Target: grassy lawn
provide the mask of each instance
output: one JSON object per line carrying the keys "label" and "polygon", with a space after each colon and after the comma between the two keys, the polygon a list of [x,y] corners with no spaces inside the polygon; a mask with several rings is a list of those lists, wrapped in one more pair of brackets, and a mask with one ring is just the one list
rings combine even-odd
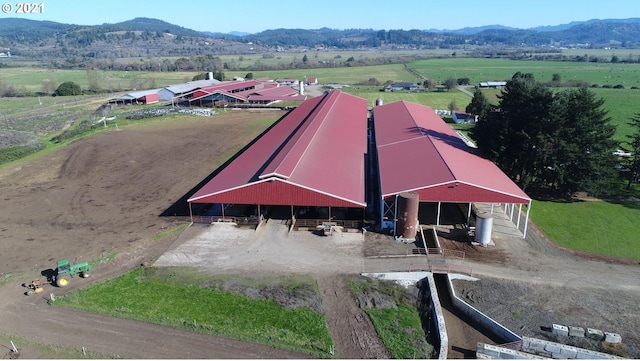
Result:
{"label": "grassy lawn", "polygon": [[[327,357],[332,341],[324,316],[307,307],[289,309],[281,306],[272,300],[251,299],[233,292],[219,290],[211,281],[212,275],[204,275],[190,269],[160,269],[149,268],[135,270],[117,278],[56,299],[54,305],[76,308],[117,317],[128,318],[173,327],[191,329],[198,332],[230,337],[308,353],[318,357]],[[285,279],[281,282],[286,288],[299,287],[299,282]]]}
{"label": "grassy lawn", "polygon": [[562,246],[573,249],[609,256],[640,260],[640,245],[637,234],[640,221],[640,202],[629,201],[617,203],[604,201],[592,201],[567,203],[534,201],[532,207],[531,218],[553,241]]}

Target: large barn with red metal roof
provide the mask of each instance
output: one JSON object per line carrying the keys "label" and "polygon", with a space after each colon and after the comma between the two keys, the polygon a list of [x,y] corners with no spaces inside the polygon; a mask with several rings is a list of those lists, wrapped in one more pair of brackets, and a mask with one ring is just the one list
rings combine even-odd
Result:
{"label": "large barn with red metal roof", "polygon": [[260,206],[290,206],[293,216],[294,206],[309,207],[326,207],[331,215],[331,207],[365,209],[365,156],[367,152],[367,105],[364,99],[340,92],[332,92],[308,100],[282,118],[188,199],[189,203],[209,203],[255,205],[260,215]]}
{"label": "large barn with red metal roof", "polygon": [[[492,162],[477,155],[456,133],[451,127],[447,124],[429,107],[405,101],[400,101],[373,108],[373,120],[378,162],[381,195],[383,206],[381,219],[385,219],[385,213],[393,213],[395,197],[406,192],[415,192],[419,197],[420,202],[438,203],[436,224],[439,224],[440,207],[442,203],[469,203],[468,211],[471,212],[471,202],[525,204],[530,205],[531,199]],[[387,218],[396,219],[396,215],[390,214]]]}
{"label": "large barn with red metal roof", "polygon": [[329,209],[323,213],[330,220],[336,219],[335,208],[359,209],[362,222],[367,213],[379,212],[380,217],[370,217],[382,228],[386,219],[397,220],[393,204],[400,194],[411,192],[417,194],[420,202],[437,204],[437,216],[435,224],[439,224],[441,203],[468,204],[469,219],[473,202],[529,204],[532,200],[493,163],[479,156],[429,107],[405,101],[400,101],[375,107],[369,112],[366,100],[337,90],[308,100],[282,118],[217,172],[214,177],[188,199],[190,210],[193,204],[218,204],[224,217],[225,205],[234,204],[251,205],[262,216],[260,206],[286,206],[290,213],[284,216],[294,219],[300,210],[319,207]]}

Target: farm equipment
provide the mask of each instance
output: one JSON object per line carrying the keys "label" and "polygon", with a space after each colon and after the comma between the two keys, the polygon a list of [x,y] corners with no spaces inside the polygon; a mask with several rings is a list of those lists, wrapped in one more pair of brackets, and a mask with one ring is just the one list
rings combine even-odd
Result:
{"label": "farm equipment", "polygon": [[71,277],[78,275],[83,278],[89,277],[89,272],[93,267],[87,263],[89,262],[81,262],[74,264],[70,264],[69,260],[64,259],[57,262],[57,267],[54,272],[53,277],[53,281],[58,287],[62,287],[66,286],[69,282]]}
{"label": "farm equipment", "polygon": [[42,282],[38,279],[31,281],[31,283],[26,283],[22,285],[28,289],[25,293],[25,295],[31,295],[35,293],[39,293],[43,291],[43,287]]}

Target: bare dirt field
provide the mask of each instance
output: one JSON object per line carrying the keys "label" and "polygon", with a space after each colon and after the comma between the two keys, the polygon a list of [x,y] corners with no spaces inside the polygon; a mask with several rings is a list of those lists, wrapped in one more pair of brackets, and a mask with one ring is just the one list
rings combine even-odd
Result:
{"label": "bare dirt field", "polygon": [[[19,336],[34,342],[80,348],[126,358],[309,358],[306,355],[259,345],[47,306],[46,299],[51,291],[60,294],[62,290],[47,286],[43,296],[24,297],[21,283],[39,277],[42,270],[55,267],[56,259],[91,260],[116,254],[115,260],[96,266],[91,279],[74,279],[65,292],[118,275],[143,263],[190,262],[213,272],[300,272],[314,274],[320,287],[330,329],[336,342],[337,356],[341,358],[389,358],[388,351],[382,346],[365,314],[357,307],[346,289],[345,278],[363,272],[406,271],[414,264],[428,261],[423,257],[381,258],[377,256],[405,254],[413,246],[395,243],[390,237],[373,234],[346,234],[329,239],[305,234],[298,248],[284,242],[289,239],[279,227],[267,227],[258,231],[251,244],[225,239],[226,248],[211,251],[206,256],[187,250],[204,237],[205,230],[192,226],[180,234],[158,239],[152,237],[183,222],[187,213],[185,197],[220,164],[220,156],[231,156],[263,130],[255,121],[280,118],[284,113],[277,111],[262,112],[234,111],[208,118],[181,117],[171,121],[157,120],[106,132],[76,141],[66,147],[31,162],[0,169],[0,276],[7,281],[0,288],[0,334]],[[639,357],[637,327],[640,323],[640,270],[638,263],[588,258],[555,248],[535,228],[526,239],[496,240],[496,246],[477,248],[454,241],[443,240],[443,246],[465,250],[466,259],[447,261],[472,267],[480,281],[457,284],[463,297],[518,333],[544,336],[551,322],[600,328],[622,334],[628,357]],[[21,348],[21,358],[47,358],[35,349]],[[173,253],[185,247],[190,259],[171,258]],[[215,259],[214,267],[206,265],[202,258]],[[469,348],[468,344],[453,344],[452,348]],[[6,344],[2,355],[12,356]],[[451,357],[464,357],[453,352]]]}

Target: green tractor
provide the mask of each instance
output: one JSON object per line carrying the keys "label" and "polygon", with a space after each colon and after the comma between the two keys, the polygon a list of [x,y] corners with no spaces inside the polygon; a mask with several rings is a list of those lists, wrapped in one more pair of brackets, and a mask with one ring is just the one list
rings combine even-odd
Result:
{"label": "green tractor", "polygon": [[70,264],[69,260],[65,259],[57,261],[57,267],[55,271],[53,276],[53,280],[58,287],[62,287],[67,286],[69,282],[71,277],[78,275],[83,278],[89,277],[89,273],[92,269],[92,266],[87,263],[89,262],[81,262],[74,264]]}

